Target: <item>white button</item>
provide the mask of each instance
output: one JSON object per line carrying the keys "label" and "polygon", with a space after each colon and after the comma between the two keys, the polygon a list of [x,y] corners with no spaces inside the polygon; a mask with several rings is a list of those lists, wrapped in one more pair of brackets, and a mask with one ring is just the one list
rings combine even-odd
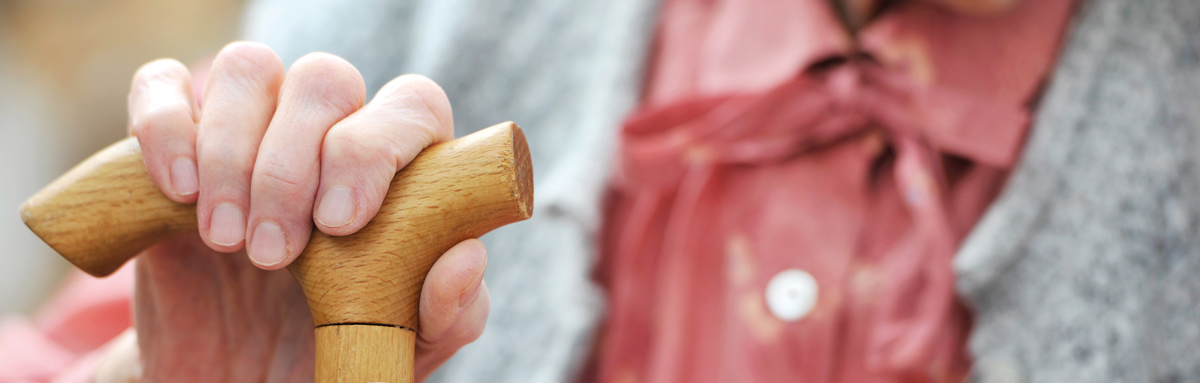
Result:
{"label": "white button", "polygon": [[777,274],[770,280],[766,288],[766,302],[769,309],[774,316],[783,321],[795,321],[801,319],[811,312],[817,303],[818,295],[818,286],[815,278],[805,271],[797,269],[788,269]]}

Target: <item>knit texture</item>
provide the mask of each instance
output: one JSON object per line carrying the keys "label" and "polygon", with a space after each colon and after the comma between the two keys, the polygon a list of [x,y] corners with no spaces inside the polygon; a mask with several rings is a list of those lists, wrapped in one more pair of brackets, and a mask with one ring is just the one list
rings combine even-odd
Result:
{"label": "knit texture", "polygon": [[1200,305],[1200,174],[1197,145],[1200,105],[1200,3],[1193,0],[1096,0],[1082,4],[1052,82],[1044,96],[1022,160],[1004,192],[957,255],[958,287],[978,314],[969,347],[976,358],[975,382],[1200,382]]}

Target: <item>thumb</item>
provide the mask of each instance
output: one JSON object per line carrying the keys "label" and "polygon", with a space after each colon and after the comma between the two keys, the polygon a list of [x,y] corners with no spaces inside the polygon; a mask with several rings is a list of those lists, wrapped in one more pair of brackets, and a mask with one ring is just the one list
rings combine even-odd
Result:
{"label": "thumb", "polygon": [[483,276],[487,261],[486,251],[479,239],[472,239],[459,243],[448,251],[434,264],[424,283],[420,304],[418,337],[414,372],[417,381],[423,381],[459,349],[480,336],[486,324],[490,303],[490,297]]}

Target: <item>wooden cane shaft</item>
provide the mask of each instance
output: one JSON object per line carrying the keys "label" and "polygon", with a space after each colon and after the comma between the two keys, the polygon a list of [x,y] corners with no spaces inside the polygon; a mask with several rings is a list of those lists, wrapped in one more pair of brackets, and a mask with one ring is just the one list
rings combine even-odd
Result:
{"label": "wooden cane shaft", "polygon": [[357,325],[333,325],[315,328],[316,359],[315,382],[322,383],[368,383],[373,382],[396,383],[409,383],[414,381],[413,363],[414,359],[416,333],[409,329],[387,326]]}

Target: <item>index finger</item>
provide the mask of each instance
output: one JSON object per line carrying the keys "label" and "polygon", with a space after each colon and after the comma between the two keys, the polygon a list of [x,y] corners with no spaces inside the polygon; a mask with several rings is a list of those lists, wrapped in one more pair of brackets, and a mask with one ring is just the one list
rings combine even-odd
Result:
{"label": "index finger", "polygon": [[180,62],[170,59],[159,59],[143,65],[135,74],[128,99],[129,123],[129,133],[139,140],[148,174],[162,193],[172,200],[181,203],[195,202],[199,191],[195,147],[197,134],[196,117],[198,113],[191,86],[192,78],[188,69]]}

